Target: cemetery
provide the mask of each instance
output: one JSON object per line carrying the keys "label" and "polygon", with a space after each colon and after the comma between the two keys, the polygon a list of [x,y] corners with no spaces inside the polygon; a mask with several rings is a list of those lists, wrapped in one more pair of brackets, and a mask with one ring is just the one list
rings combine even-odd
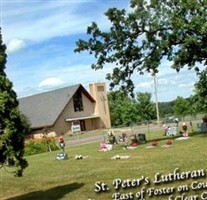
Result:
{"label": "cemetery", "polygon": [[[0,169],[1,177],[1,198],[13,200],[28,199],[64,199],[62,200],[71,199],[112,199],[119,196],[126,199],[127,193],[134,195],[138,195],[142,185],[134,188],[130,187],[125,190],[121,188],[118,193],[113,187],[113,181],[119,178],[126,179],[136,179],[143,176],[153,181],[154,175],[159,173],[166,174],[173,171],[177,168],[182,171],[190,171],[203,169],[206,174],[207,164],[205,158],[207,153],[203,150],[207,143],[207,134],[204,128],[205,122],[201,121],[198,127],[194,122],[196,131],[192,132],[190,128],[190,123],[186,122],[187,130],[181,122],[177,128],[175,124],[170,125],[172,134],[166,134],[166,126],[160,127],[158,131],[148,133],[146,132],[138,133],[140,132],[133,133],[125,129],[121,132],[115,129],[108,129],[104,135],[104,140],[88,144],[72,146],[66,144],[71,136],[65,135],[57,138],[57,145],[60,145],[59,150],[25,157],[29,161],[29,166],[25,171],[23,178],[17,178],[7,171],[2,168]],[[110,188],[108,191],[95,192],[97,182],[104,183]],[[180,186],[181,182],[177,181],[169,184],[169,188],[171,187],[175,188]],[[164,189],[152,188],[147,185],[149,193],[152,190],[156,192]],[[153,193],[153,199],[165,199],[164,195],[157,196]],[[195,191],[191,190],[184,195],[193,195]],[[203,188],[195,193],[200,194],[207,189]],[[182,181],[182,184],[188,184],[189,180],[189,179]],[[206,177],[202,177],[201,181],[206,182]],[[180,138],[186,138],[181,140]]]}
{"label": "cemetery", "polygon": [[[114,200],[137,199],[143,200],[148,199],[163,199],[167,198],[177,200],[207,199],[206,185],[207,167],[206,157],[207,133],[207,116],[203,117],[202,121],[180,120],[171,116],[172,120],[171,124],[167,121],[161,122],[158,116],[156,121],[151,120],[156,118],[152,114],[154,109],[148,93],[143,95],[148,99],[146,106],[152,108],[146,113],[139,113],[143,103],[139,100],[127,99],[125,107],[138,108],[128,111],[123,121],[115,125],[124,125],[124,127],[112,127],[108,96],[105,83],[94,83],[89,85],[90,91],[88,91],[80,84],[75,85],[17,99],[11,88],[11,84],[5,81],[2,86],[7,85],[5,95],[9,90],[12,95],[2,105],[3,112],[2,122],[0,122],[1,141],[0,146],[0,171],[1,175],[0,190],[0,199],[5,200],[66,200],[70,199],[79,200]],[[120,99],[114,105],[121,105],[123,94],[120,94],[113,99]],[[168,174],[172,177],[165,187],[166,178],[161,174]],[[182,178],[184,174],[192,174],[188,179]],[[160,184],[156,181],[158,177],[164,177]],[[172,172],[176,172],[180,178],[171,176]],[[120,187],[116,188],[116,180],[122,183]],[[6,109],[10,102],[14,102],[10,109]],[[141,98],[143,94],[137,93],[137,99]],[[194,174],[198,171],[202,172],[201,176]],[[6,75],[4,71],[4,62],[2,75]],[[5,59],[7,54],[2,54]],[[122,111],[116,114],[121,115]],[[20,112],[25,115],[20,116]]]}
{"label": "cemetery", "polygon": [[[206,66],[207,62],[207,1],[189,0],[162,1],[144,0],[118,1],[90,1],[86,0],[74,1],[21,1],[1,0],[0,51],[0,191],[0,200],[150,200],[163,200],[207,200],[207,70]],[[197,114],[203,117],[198,119]]]}

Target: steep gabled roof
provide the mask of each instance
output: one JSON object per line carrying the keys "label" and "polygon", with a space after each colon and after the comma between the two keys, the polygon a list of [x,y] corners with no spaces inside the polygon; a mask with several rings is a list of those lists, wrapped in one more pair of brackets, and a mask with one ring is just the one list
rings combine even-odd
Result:
{"label": "steep gabled roof", "polygon": [[80,89],[90,100],[92,102],[96,102],[93,98],[81,84],[76,84],[78,85],[75,85],[59,89],[27,97],[19,99],[19,108],[22,113],[29,119],[32,128],[38,128],[48,126],[52,126],[63,110],[67,104],[71,99],[76,92],[76,91]]}

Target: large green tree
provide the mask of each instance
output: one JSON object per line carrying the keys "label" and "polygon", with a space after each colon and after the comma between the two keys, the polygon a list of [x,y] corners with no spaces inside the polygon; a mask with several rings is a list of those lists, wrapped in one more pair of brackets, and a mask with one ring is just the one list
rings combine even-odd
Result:
{"label": "large green tree", "polygon": [[141,118],[142,121],[146,120],[148,121],[156,118],[155,102],[154,104],[151,100],[151,94],[147,92],[143,93],[142,92],[138,92],[136,95],[136,109],[138,114]]}
{"label": "large green tree", "polygon": [[175,101],[171,101],[167,102],[159,102],[159,113],[161,118],[167,117],[168,116],[172,116],[174,113],[174,108],[173,110],[174,102]]}
{"label": "large green tree", "polygon": [[195,104],[197,108],[197,110],[203,111],[203,112],[207,113],[207,69],[203,70],[200,74],[199,72],[199,80],[195,85],[195,94],[196,92],[195,96],[194,94]]}
{"label": "large green tree", "polygon": [[191,110],[190,112],[190,105],[189,101],[186,101],[188,100],[182,97],[178,96],[174,101],[174,108],[173,106],[176,115],[184,116],[188,114],[190,114]]}
{"label": "large green tree", "polygon": [[171,67],[179,71],[182,67],[192,68],[198,73],[200,71],[198,63],[207,64],[207,0],[131,0],[131,10],[111,8],[105,14],[112,25],[106,31],[102,31],[94,21],[87,29],[87,33],[91,37],[87,40],[78,40],[75,52],[87,51],[95,56],[96,62],[92,64],[92,69],[102,69],[106,63],[112,64],[114,66],[112,74],[108,74],[107,77],[110,80],[112,89],[116,85],[121,85],[122,89],[132,93],[134,86],[131,76],[132,74],[137,73],[142,74],[147,71],[155,75],[163,58],[173,62]]}
{"label": "large green tree", "polygon": [[108,93],[108,95],[110,110],[112,125],[114,126],[127,125],[127,126],[138,123],[139,122],[151,120],[156,118],[155,105],[151,100],[151,94],[146,92],[147,93],[136,93],[136,98],[132,98],[122,91],[118,90],[119,91],[112,91]]}
{"label": "large green tree", "polygon": [[137,115],[137,110],[136,110],[134,101],[126,94],[121,91],[112,91],[108,93],[108,97],[109,101],[110,111],[112,126],[117,126],[126,125],[128,126],[134,123],[135,123],[141,119],[139,115]]}
{"label": "large green tree", "polygon": [[4,164],[16,166],[15,174],[18,176],[22,176],[22,171],[28,166],[27,161],[23,158],[24,152],[24,137],[28,130],[28,127],[25,127],[25,119],[21,115],[20,111],[18,109],[18,103],[16,94],[13,89],[11,81],[7,77],[5,71],[7,59],[6,50],[6,46],[4,45],[2,40],[1,29],[0,30],[0,162],[2,166]]}

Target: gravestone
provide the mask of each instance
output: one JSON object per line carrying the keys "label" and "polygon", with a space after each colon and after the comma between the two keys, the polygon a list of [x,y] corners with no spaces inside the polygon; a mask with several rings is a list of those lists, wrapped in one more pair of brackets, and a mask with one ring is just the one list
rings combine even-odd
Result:
{"label": "gravestone", "polygon": [[67,160],[68,158],[68,157],[67,153],[61,152],[62,153],[58,153],[56,156],[56,159],[59,160]]}
{"label": "gravestone", "polygon": [[207,132],[207,123],[206,122],[202,122],[200,125],[199,130],[199,132]]}
{"label": "gravestone", "polygon": [[146,143],[146,138],[145,134],[141,133],[137,134],[137,139],[139,143]]}
{"label": "gravestone", "polygon": [[166,133],[167,136],[173,136],[177,135],[177,128],[175,127],[169,127]]}
{"label": "gravestone", "polygon": [[64,160],[68,159],[68,156],[66,152],[65,154],[65,144],[63,136],[60,136],[58,140],[59,140],[59,145],[62,150],[62,152],[57,154],[56,157],[57,160]]}

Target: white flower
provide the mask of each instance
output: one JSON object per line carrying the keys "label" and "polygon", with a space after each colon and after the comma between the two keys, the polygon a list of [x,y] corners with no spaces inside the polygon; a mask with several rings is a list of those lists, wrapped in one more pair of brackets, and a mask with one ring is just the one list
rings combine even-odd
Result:
{"label": "white flower", "polygon": [[83,156],[81,155],[76,155],[75,158],[76,160],[83,159]]}

